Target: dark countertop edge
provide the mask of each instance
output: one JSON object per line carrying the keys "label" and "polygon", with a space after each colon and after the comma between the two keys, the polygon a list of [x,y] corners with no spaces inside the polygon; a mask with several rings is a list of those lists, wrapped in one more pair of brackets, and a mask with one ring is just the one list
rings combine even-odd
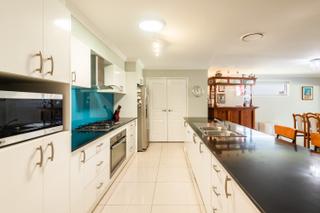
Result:
{"label": "dark countertop edge", "polygon": [[[191,121],[188,121],[188,119],[193,119],[191,118],[186,117],[183,119],[187,122],[197,135],[203,142],[207,147],[208,149],[211,153],[219,162],[232,178],[238,185],[242,190],[254,204],[258,209],[259,210],[264,213],[265,211],[253,197],[242,185],[238,179],[230,172],[228,168],[225,167],[223,162],[221,162],[221,161],[217,155],[209,148],[205,141],[202,140],[202,134],[200,134],[198,129],[195,127]],[[209,121],[211,120],[209,119],[204,117],[201,119],[206,119]]]}
{"label": "dark countertop edge", "polygon": [[[119,124],[118,124],[110,129],[111,130],[102,133],[101,136],[99,136],[91,140],[89,140],[85,143],[82,144],[75,149],[70,151],[73,153],[77,151],[81,148],[89,144],[94,141],[95,141],[104,136],[107,134],[108,134],[117,129],[131,122],[132,121],[137,119],[137,117],[130,117],[128,118],[121,118],[119,122]],[[72,130],[71,133],[71,140],[72,138],[72,132],[76,130]],[[125,120],[126,121],[121,121],[121,119]],[[72,140],[71,141],[72,143]]]}

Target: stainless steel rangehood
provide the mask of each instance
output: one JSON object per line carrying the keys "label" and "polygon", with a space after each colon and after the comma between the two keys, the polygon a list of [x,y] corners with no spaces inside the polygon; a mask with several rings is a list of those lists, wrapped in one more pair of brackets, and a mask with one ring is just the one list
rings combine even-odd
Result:
{"label": "stainless steel rangehood", "polygon": [[91,88],[99,90],[103,90],[110,89],[110,86],[106,86],[105,83],[105,71],[104,69],[106,65],[106,61],[101,57],[97,55],[91,55]]}

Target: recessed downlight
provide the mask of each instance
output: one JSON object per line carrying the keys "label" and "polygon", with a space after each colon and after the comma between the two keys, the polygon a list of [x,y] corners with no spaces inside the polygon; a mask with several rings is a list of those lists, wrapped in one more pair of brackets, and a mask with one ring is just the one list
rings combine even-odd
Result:
{"label": "recessed downlight", "polygon": [[139,23],[139,28],[144,31],[151,32],[159,32],[164,28],[165,24],[165,22],[161,20],[144,20]]}
{"label": "recessed downlight", "polygon": [[247,42],[255,41],[263,38],[264,37],[264,33],[256,32],[258,33],[248,33],[242,36],[241,39],[242,41]]}

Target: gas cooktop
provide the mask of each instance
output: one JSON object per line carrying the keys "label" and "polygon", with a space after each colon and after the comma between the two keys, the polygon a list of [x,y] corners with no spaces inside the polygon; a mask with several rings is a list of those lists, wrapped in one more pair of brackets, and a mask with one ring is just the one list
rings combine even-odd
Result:
{"label": "gas cooktop", "polygon": [[108,131],[118,124],[112,120],[106,120],[104,121],[97,122],[93,123],[90,123],[86,125],[81,126],[75,130],[83,132],[101,131]]}

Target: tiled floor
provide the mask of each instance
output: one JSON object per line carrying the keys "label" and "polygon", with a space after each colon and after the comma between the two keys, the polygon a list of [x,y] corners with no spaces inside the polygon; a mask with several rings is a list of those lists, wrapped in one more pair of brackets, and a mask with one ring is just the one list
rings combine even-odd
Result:
{"label": "tiled floor", "polygon": [[127,169],[122,176],[117,182],[115,187],[112,191],[111,195],[107,194],[98,206],[96,213],[200,213],[199,199],[196,192],[190,175],[188,166],[183,149],[183,143],[151,143],[147,152],[140,152],[131,160]]}

